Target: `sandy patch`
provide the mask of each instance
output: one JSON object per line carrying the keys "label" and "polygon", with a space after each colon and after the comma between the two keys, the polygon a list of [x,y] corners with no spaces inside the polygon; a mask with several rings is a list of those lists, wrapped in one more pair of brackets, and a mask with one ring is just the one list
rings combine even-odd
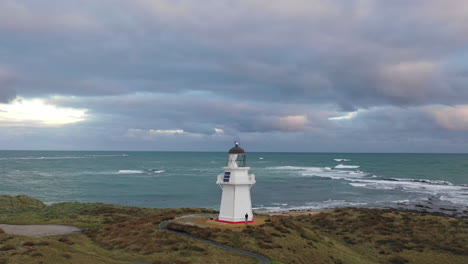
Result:
{"label": "sandy patch", "polygon": [[59,235],[76,233],[80,233],[82,230],[75,227],[60,225],[14,225],[0,224],[0,228],[6,233],[10,234],[19,235],[38,237],[46,236]]}

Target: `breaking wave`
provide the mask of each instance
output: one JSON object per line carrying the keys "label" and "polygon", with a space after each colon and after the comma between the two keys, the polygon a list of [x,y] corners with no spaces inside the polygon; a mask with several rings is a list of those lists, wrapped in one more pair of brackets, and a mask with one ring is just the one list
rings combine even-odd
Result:
{"label": "breaking wave", "polygon": [[104,154],[100,155],[86,155],[86,157],[126,157],[129,155],[127,154]]}
{"label": "breaking wave", "polygon": [[308,177],[311,176],[328,178],[337,179],[359,178],[367,176],[368,174],[364,172],[357,170],[336,170],[329,167],[307,167],[285,166],[280,166],[276,167],[270,167],[266,169],[282,170],[289,171],[294,171],[300,176],[304,176]]}
{"label": "breaking wave", "polygon": [[397,179],[392,178],[388,179],[347,179],[352,182],[348,183],[355,187],[384,190],[397,190],[405,192],[418,193],[430,195],[439,196],[441,200],[446,200],[458,204],[468,204],[468,187],[461,185],[455,185],[449,182],[445,181],[421,179]]}
{"label": "breaking wave", "polygon": [[31,157],[16,157],[0,158],[0,160],[52,160],[71,159],[83,159],[93,157],[126,157],[129,155],[125,154],[110,154],[108,155],[104,154],[102,155],[95,155],[75,156],[51,156]]}
{"label": "breaking wave", "polygon": [[262,206],[254,208],[253,209],[255,212],[260,213],[276,212],[299,211],[317,210],[349,207],[365,206],[368,203],[358,202],[354,202],[343,200],[324,200],[326,201],[313,202],[309,202],[301,206],[288,206],[285,204],[273,203],[273,205],[280,205],[278,206]]}
{"label": "breaking wave", "polygon": [[85,157],[69,156],[64,156],[62,157],[23,157],[5,158],[0,158],[0,160],[51,160],[68,159],[81,159]]}
{"label": "breaking wave", "polygon": [[356,169],[360,167],[361,166],[355,165],[346,165],[340,164],[334,167],[337,169]]}
{"label": "breaking wave", "polygon": [[165,172],[165,170],[119,170],[118,173],[121,174],[157,174]]}
{"label": "breaking wave", "polygon": [[270,167],[266,169],[283,170],[289,174],[307,177],[320,177],[344,180],[350,185],[357,188],[362,188],[380,190],[397,191],[411,193],[417,193],[432,196],[438,196],[442,200],[464,205],[468,204],[468,185],[455,185],[450,182],[441,180],[418,179],[396,178],[384,178],[361,171],[358,166],[349,165],[349,166],[340,164],[333,169],[329,167],[309,167],[287,166]]}
{"label": "breaking wave", "polygon": [[340,162],[344,162],[351,161],[350,159],[334,159],[334,161]]}

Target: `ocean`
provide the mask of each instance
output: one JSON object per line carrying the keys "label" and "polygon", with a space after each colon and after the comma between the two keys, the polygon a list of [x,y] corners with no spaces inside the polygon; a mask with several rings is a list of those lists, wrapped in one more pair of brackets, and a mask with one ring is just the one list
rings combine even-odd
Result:
{"label": "ocean", "polygon": [[[251,189],[253,207],[260,211],[271,211],[317,209],[343,207],[385,207],[405,203],[421,203],[436,199],[448,205],[464,207],[468,205],[468,154],[363,154],[341,153],[247,153],[247,163],[250,168],[250,172],[255,174],[257,182]],[[200,207],[218,209],[221,196],[221,188],[215,183],[217,175],[222,173],[227,159],[227,152],[146,152],[58,151],[0,151],[0,195],[14,195],[25,194],[41,200],[48,204],[67,201],[97,202],[144,207]]]}

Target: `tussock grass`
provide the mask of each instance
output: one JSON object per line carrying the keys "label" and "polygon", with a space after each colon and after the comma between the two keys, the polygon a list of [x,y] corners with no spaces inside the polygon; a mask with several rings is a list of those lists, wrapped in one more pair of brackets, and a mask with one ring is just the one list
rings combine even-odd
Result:
{"label": "tussock grass", "polygon": [[[390,210],[366,209],[338,209],[318,214],[289,216],[281,215],[267,217],[264,224],[238,229],[222,229],[214,227],[201,228],[173,222],[169,224],[169,228],[189,233],[199,237],[256,252],[274,259],[273,263],[326,263],[343,264],[390,263],[394,264],[413,263],[430,263],[461,264],[468,263],[468,221],[451,218]],[[256,263],[253,259],[225,251],[169,232],[159,231],[159,225],[161,221],[188,214],[215,213],[213,210],[184,208],[180,209],[151,209],[109,205],[97,203],[62,203],[46,206],[25,197],[2,198],[4,201],[13,199],[20,209],[11,206],[0,214],[0,223],[21,224],[66,224],[88,229],[85,234],[81,234],[40,238],[30,238],[5,234],[0,229],[0,264],[44,263],[123,263],[115,260],[130,260],[160,263]]]}
{"label": "tussock grass", "polygon": [[16,246],[9,244],[5,244],[7,245],[4,245],[0,247],[0,251],[6,251],[15,250],[16,248]]}
{"label": "tussock grass", "polygon": [[2,214],[11,212],[16,213],[24,211],[37,210],[39,210],[45,207],[45,204],[39,200],[30,197],[25,195],[12,196],[0,195],[0,207],[2,210]]}
{"label": "tussock grass", "polygon": [[286,263],[310,263],[311,259],[316,263],[460,263],[468,263],[468,221],[451,218],[390,210],[370,209],[338,209],[333,211],[312,215],[282,216],[272,216],[266,220],[264,225],[256,227],[248,227],[240,232],[210,228],[203,228],[175,223],[169,224],[169,228],[233,246],[237,246],[269,256],[278,261]]}
{"label": "tussock grass", "polygon": [[[0,263],[16,264],[33,263],[53,264],[72,263],[123,263],[116,260],[130,260],[150,262],[159,261],[163,263],[193,263],[248,264],[255,263],[254,259],[203,244],[204,243],[183,238],[178,235],[159,230],[160,221],[170,219],[180,215],[198,213],[216,213],[212,210],[184,208],[178,209],[158,209],[130,207],[93,203],[65,202],[46,206],[23,206],[19,209],[3,210],[0,205],[0,223],[17,224],[62,224],[80,227],[87,230],[86,234],[79,234],[39,238],[32,238],[10,235],[0,232],[0,247],[5,250],[0,252]],[[24,197],[20,200],[33,201]],[[16,199],[10,196],[7,200]]]}

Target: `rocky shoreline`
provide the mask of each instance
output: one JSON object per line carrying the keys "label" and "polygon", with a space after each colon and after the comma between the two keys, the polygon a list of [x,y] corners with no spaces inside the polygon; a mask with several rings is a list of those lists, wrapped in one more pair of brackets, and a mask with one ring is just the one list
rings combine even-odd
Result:
{"label": "rocky shoreline", "polygon": [[413,211],[431,214],[434,215],[444,216],[462,219],[468,220],[468,206],[459,205],[446,201],[442,200],[437,196],[431,196],[426,200],[415,202],[401,202],[394,205],[396,206],[388,207],[394,209],[408,211]]}
{"label": "rocky shoreline", "polygon": [[416,212],[438,216],[442,216],[468,220],[468,206],[461,205],[442,200],[437,196],[431,196],[424,200],[420,200],[416,202],[408,201],[404,201],[393,204],[395,205],[379,206],[359,206],[316,209],[301,209],[267,210],[255,210],[254,213],[267,214],[300,214],[317,213],[330,210],[344,208],[363,208],[386,209],[398,210],[399,211]]}

